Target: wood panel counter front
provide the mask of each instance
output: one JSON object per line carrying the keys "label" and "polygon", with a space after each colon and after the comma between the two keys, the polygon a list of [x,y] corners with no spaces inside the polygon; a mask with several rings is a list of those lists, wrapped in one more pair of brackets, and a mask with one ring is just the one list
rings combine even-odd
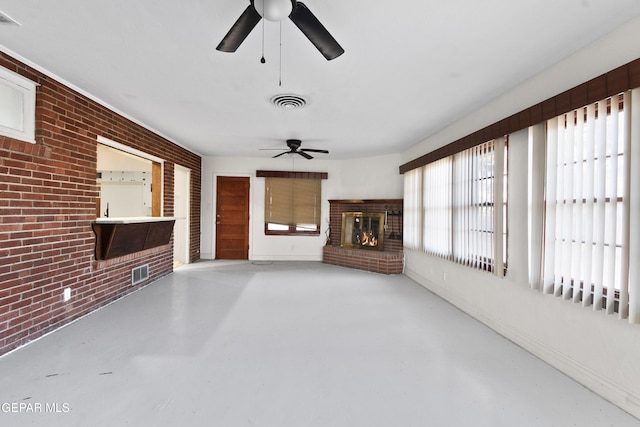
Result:
{"label": "wood panel counter front", "polygon": [[170,217],[124,217],[122,218],[97,218],[92,227],[96,237],[96,247],[95,252],[96,260],[106,260],[119,257],[152,248],[169,244],[176,218]]}

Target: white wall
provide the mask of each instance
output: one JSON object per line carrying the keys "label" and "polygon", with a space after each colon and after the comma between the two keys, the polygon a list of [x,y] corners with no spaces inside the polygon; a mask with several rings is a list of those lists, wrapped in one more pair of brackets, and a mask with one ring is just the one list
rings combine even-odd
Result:
{"label": "white wall", "polygon": [[[254,260],[322,260],[322,248],[326,240],[325,231],[328,227],[329,209],[329,199],[355,199],[402,198],[402,177],[399,173],[400,154],[366,158],[367,169],[375,172],[365,173],[362,169],[363,159],[353,160],[328,160],[314,159],[309,161],[301,158],[294,161],[287,157],[275,159],[269,157],[261,158],[244,158],[204,157],[202,163],[201,259],[215,259],[215,193],[216,189],[215,184],[217,176],[245,176],[250,178],[250,214],[249,259]],[[319,236],[264,236],[264,179],[255,177],[256,170],[270,170],[328,172],[328,179],[322,182],[322,209],[321,232]]]}
{"label": "white wall", "polygon": [[[145,186],[143,182],[99,182],[100,194],[100,210],[101,216],[108,216],[112,218],[125,217],[136,217],[151,216],[151,208],[145,206]],[[147,199],[151,200],[150,195]]]}
{"label": "white wall", "polygon": [[[406,274],[428,289],[441,296],[463,310],[640,419],[640,325],[633,325],[624,320],[585,308],[580,305],[531,290],[528,284],[527,227],[528,192],[527,175],[527,131],[522,131],[510,136],[509,153],[508,273],[502,278],[415,251],[406,250]],[[447,128],[402,154],[402,164],[441,146],[610,70],[640,57],[640,44],[630,42],[640,39],[640,20],[636,19],[621,29],[492,102],[468,117]]]}
{"label": "white wall", "polygon": [[504,94],[496,94],[496,99],[489,102],[483,107],[402,153],[400,162],[403,164],[447,144],[541,102],[640,57],[640,43],[636,42],[640,36],[640,18],[636,18],[587,48],[580,51],[510,91]]}
{"label": "white wall", "polygon": [[402,198],[403,188],[403,177],[399,174],[400,154],[340,161],[340,187],[336,189],[337,195],[329,199],[387,199]]}
{"label": "white wall", "polygon": [[97,146],[97,171],[132,171],[134,172],[143,171],[151,173],[152,169],[152,161],[133,155],[99,143]]}

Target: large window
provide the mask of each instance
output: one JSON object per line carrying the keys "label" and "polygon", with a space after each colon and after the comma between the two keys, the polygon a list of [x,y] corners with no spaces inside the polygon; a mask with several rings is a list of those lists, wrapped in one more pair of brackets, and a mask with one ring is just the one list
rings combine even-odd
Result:
{"label": "large window", "polygon": [[290,178],[269,177],[265,178],[265,235],[316,235],[320,234],[321,202],[321,179],[305,178]]}
{"label": "large window", "polygon": [[630,169],[629,165],[630,135],[629,128],[630,112],[624,95],[619,95],[557,117],[547,122],[547,140],[545,236],[543,291],[612,313],[620,311],[620,299],[626,306],[629,272],[629,200]]}
{"label": "large window", "polygon": [[35,104],[36,84],[25,78],[0,67],[0,134],[13,138],[28,142],[35,143]]}
{"label": "large window", "polygon": [[503,275],[506,262],[506,138],[487,142],[428,164],[405,174],[405,247],[422,250],[430,254],[450,259],[459,263]]}
{"label": "large window", "polygon": [[453,205],[453,257],[456,262],[484,270],[493,271],[500,275],[504,274],[506,261],[506,138],[484,143],[463,151],[453,156],[453,191],[452,195]]}

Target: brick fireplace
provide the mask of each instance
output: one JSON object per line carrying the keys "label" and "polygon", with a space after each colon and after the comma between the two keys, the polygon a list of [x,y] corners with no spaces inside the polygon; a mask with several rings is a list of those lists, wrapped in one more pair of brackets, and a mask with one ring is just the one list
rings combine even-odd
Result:
{"label": "brick fireplace", "polygon": [[[402,273],[403,265],[402,240],[402,215],[403,199],[371,199],[369,200],[330,200],[330,230],[329,241],[323,249],[323,262],[329,264],[386,274],[397,274]],[[385,226],[382,250],[373,250],[362,248],[341,246],[341,239],[343,214],[351,212],[374,213],[384,213]]]}

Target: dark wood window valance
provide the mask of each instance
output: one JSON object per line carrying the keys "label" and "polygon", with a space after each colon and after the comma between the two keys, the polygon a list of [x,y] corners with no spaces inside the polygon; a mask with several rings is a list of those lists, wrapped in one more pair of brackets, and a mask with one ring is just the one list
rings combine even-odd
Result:
{"label": "dark wood window valance", "polygon": [[399,170],[401,174],[441,159],[490,140],[504,136],[550,119],[557,116],[606,98],[634,88],[640,87],[640,59],[637,59],[557,95],[495,123],[400,166]]}
{"label": "dark wood window valance", "polygon": [[256,177],[271,178],[285,178],[308,179],[328,179],[328,173],[324,172],[296,172],[278,171],[256,170]]}

